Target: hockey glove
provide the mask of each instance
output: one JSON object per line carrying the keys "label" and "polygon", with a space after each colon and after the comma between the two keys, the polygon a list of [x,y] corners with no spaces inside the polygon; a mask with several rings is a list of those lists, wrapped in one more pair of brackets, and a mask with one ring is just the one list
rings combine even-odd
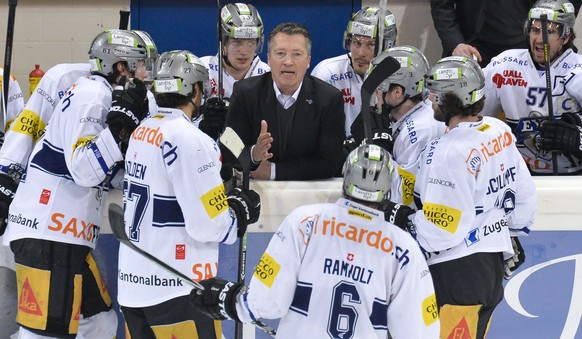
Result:
{"label": "hockey glove", "polygon": [[4,234],[7,224],[7,220],[9,212],[9,207],[14,197],[14,195],[18,186],[16,182],[9,176],[3,173],[0,173],[0,235]]}
{"label": "hockey glove", "polygon": [[236,312],[236,297],[244,285],[240,283],[229,282],[217,277],[212,278],[200,281],[200,284],[204,287],[204,291],[197,289],[193,289],[190,294],[190,301],[198,310],[215,320],[220,320],[231,319],[235,321],[240,322]]}
{"label": "hockey glove", "polygon": [[574,113],[565,113],[561,115],[560,120],[544,120],[540,125],[538,129],[540,138],[537,139],[537,147],[542,150],[551,151],[561,151],[570,154],[579,159],[582,159],[582,122],[579,116]]}
{"label": "hockey glove", "polygon": [[382,209],[384,212],[386,222],[387,221],[410,233],[412,229],[412,221],[409,220],[409,216],[415,213],[415,210],[405,205],[395,203],[388,200],[382,205]]}
{"label": "hockey glove", "polygon": [[260,214],[260,196],[253,190],[244,191],[239,188],[236,188],[228,194],[227,199],[230,207],[234,212],[237,218],[238,224],[237,236],[242,237],[245,233],[248,225],[257,222]]}
{"label": "hockey glove", "polygon": [[369,143],[377,145],[379,146],[386,150],[392,155],[393,149],[393,144],[394,146],[392,135],[390,134],[390,130],[386,129],[373,129],[372,132],[372,139]]}
{"label": "hockey glove", "polygon": [[126,81],[123,77],[119,85],[112,93],[112,104],[106,118],[106,122],[115,140],[118,144],[123,143],[127,143],[132,132],[136,129],[139,124],[146,116],[149,110],[146,86],[144,82],[138,79],[130,79]]}
{"label": "hockey glove", "polygon": [[505,261],[505,269],[504,276],[506,280],[510,279],[514,271],[522,265],[525,261],[525,253],[521,244],[518,237],[511,237],[512,244],[514,252],[513,256]]}
{"label": "hockey glove", "polygon": [[225,97],[221,103],[218,98],[214,97],[207,100],[200,108],[200,112],[204,117],[199,126],[200,130],[201,130],[215,140],[217,140],[220,135],[223,131],[225,127],[226,115],[229,105],[229,101]]}

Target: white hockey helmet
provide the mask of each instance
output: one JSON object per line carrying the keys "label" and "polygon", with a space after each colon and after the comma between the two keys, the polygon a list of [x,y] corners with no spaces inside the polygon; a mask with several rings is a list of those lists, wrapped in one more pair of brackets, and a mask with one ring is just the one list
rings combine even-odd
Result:
{"label": "white hockey helmet", "polygon": [[131,72],[135,72],[138,67],[144,66],[151,76],[155,66],[155,62],[159,55],[155,45],[149,34],[143,31],[111,29],[103,32],[96,36],[92,43],[88,53],[90,57],[91,71],[94,74],[99,74],[107,77],[114,74],[114,66],[117,62],[124,61],[128,63],[128,68]]}
{"label": "white hockey helmet", "polygon": [[[353,35],[358,35],[367,36],[374,39],[377,47],[379,46],[378,41],[378,18],[379,8],[373,7],[364,7],[359,11],[353,15],[347,26],[346,30],[344,33],[343,46],[345,50],[349,51]],[[386,10],[384,21],[383,48],[385,50],[395,45],[397,33],[396,20],[394,15],[388,10]],[[377,49],[374,54],[377,54]]]}
{"label": "white hockey helmet", "polygon": [[574,29],[576,19],[574,6],[568,0],[538,0],[532,7],[529,12],[525,27],[525,33],[527,37],[531,29],[532,21],[535,19],[540,19],[542,14],[546,14],[548,21],[557,23],[562,26],[562,33],[560,38],[564,39],[569,36]]}
{"label": "white hockey helmet", "polygon": [[388,92],[391,84],[397,84],[403,87],[405,96],[410,97],[420,94],[423,90],[424,78],[429,68],[428,61],[422,52],[414,46],[396,46],[388,49],[377,56],[371,61],[372,65],[371,69],[377,65],[387,57],[394,57],[400,64],[400,69],[384,80],[378,87],[382,92]]}
{"label": "white hockey helmet", "polygon": [[236,3],[229,3],[222,7],[220,15],[221,20],[220,24],[221,30],[221,38],[223,43],[226,43],[227,38],[253,39],[257,39],[257,46],[255,52],[257,54],[261,53],[264,43],[264,25],[257,9],[252,4]]}
{"label": "white hockey helmet", "polygon": [[360,200],[370,202],[382,202],[390,198],[390,194],[392,174],[394,169],[391,158],[390,153],[381,147],[373,144],[362,145],[350,152],[343,167],[343,191],[344,195]]}
{"label": "white hockey helmet", "polygon": [[189,51],[185,50],[174,50],[162,54],[156,64],[156,70],[153,85],[153,89],[156,94],[170,93],[188,96],[192,94],[196,83],[201,82],[203,91],[202,96],[206,97],[210,92],[209,74],[207,69],[199,58]]}
{"label": "white hockey helmet", "polygon": [[464,107],[471,105],[480,100],[484,95],[485,79],[481,67],[472,58],[457,56],[441,58],[436,64],[429,69],[426,75],[424,84],[432,101],[438,104],[442,104],[442,96],[447,93],[453,93],[460,99]]}

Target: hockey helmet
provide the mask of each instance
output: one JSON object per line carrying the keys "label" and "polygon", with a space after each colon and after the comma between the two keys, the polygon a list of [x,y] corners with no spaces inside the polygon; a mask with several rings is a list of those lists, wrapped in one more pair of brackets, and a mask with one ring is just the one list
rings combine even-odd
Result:
{"label": "hockey helmet", "polygon": [[[353,15],[347,26],[346,30],[344,33],[343,45],[345,50],[349,51],[353,35],[358,35],[367,36],[374,39],[377,47],[379,46],[378,41],[378,17],[379,9],[375,7],[364,7],[359,11]],[[384,23],[383,46],[384,50],[394,46],[396,40],[397,32],[395,16],[388,10],[386,10]],[[377,54],[377,49],[374,54]]]}
{"label": "hockey helmet", "polygon": [[196,83],[201,82],[203,91],[202,95],[205,97],[210,93],[210,87],[209,74],[207,69],[199,58],[189,51],[185,50],[174,50],[162,54],[156,64],[156,72],[154,78],[153,87],[155,94],[172,93],[187,96],[192,95]]}
{"label": "hockey helmet", "polygon": [[393,168],[393,164],[391,158],[390,153],[381,147],[373,144],[360,145],[349,154],[343,168],[343,191],[344,195],[360,200],[370,202],[382,202],[390,198],[390,193]]}
{"label": "hockey helmet", "polygon": [[224,44],[228,37],[244,39],[257,39],[257,45],[255,53],[261,53],[264,43],[264,27],[263,22],[256,8],[252,4],[236,3],[230,3],[223,6],[220,15],[221,38]]}
{"label": "hockey helmet", "polygon": [[107,77],[114,74],[114,66],[117,62],[124,61],[128,63],[128,68],[131,72],[135,72],[139,66],[143,66],[152,77],[156,60],[159,55],[155,45],[149,34],[143,31],[136,31],[112,29],[103,32],[96,36],[92,43],[89,51],[91,70],[92,74],[99,74]]}
{"label": "hockey helmet", "polygon": [[457,56],[441,58],[436,64],[429,69],[426,75],[424,84],[432,101],[438,104],[442,104],[442,96],[447,93],[453,93],[460,99],[464,107],[471,105],[480,100],[484,95],[485,79],[481,67],[472,58]]}
{"label": "hockey helmet", "polygon": [[576,19],[574,6],[568,0],[538,0],[532,7],[529,12],[525,27],[525,33],[528,37],[531,29],[532,21],[535,19],[540,19],[542,14],[546,14],[548,21],[560,24],[563,28],[560,38],[563,39],[569,36],[574,29]]}
{"label": "hockey helmet", "polygon": [[372,69],[387,57],[394,57],[400,64],[400,69],[384,80],[378,87],[382,92],[388,92],[391,84],[397,84],[403,87],[405,96],[412,97],[421,93],[423,89],[424,77],[429,67],[428,61],[422,52],[416,48],[411,46],[399,46],[388,49],[377,56],[372,61]]}

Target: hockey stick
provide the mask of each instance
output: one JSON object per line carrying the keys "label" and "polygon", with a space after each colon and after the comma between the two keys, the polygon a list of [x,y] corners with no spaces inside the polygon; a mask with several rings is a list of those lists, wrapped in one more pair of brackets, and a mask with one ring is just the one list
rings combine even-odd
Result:
{"label": "hockey stick", "polygon": [[[243,190],[249,190],[250,172],[251,161],[250,152],[238,135],[231,127],[227,127],[219,139],[219,140],[238,160],[242,168],[243,174]],[[238,270],[237,282],[245,284],[245,278],[247,246],[247,234],[246,231],[239,241]],[[235,338],[242,339],[243,332],[243,328],[242,324],[237,322],[235,325]]]}
{"label": "hockey stick", "polygon": [[[542,28],[542,35],[544,54],[544,61],[545,73],[548,108],[548,113],[551,120],[555,120],[555,117],[553,107],[553,99],[551,79],[550,68],[549,44],[548,39],[548,20],[546,14],[542,14],[540,17]],[[558,165],[557,152],[552,150],[552,163],[553,175],[558,175]]]}
{"label": "hockey stick", "polygon": [[2,113],[0,116],[0,132],[3,133],[5,132],[7,113],[9,94],[10,81],[13,40],[15,20],[15,13],[17,5],[18,0],[9,0],[9,8],[6,38],[5,48],[4,69],[3,83],[2,92],[3,97],[2,104]]}
{"label": "hockey stick", "polygon": [[220,0],[217,0],[218,12],[217,24],[218,44],[218,63],[217,68],[218,76],[217,91],[218,103],[222,105],[224,95],[223,90],[223,53],[222,49],[223,49],[222,41],[221,36],[222,38],[221,29],[221,11],[222,9],[220,4]]}
{"label": "hockey stick", "polygon": [[372,95],[376,89],[384,80],[395,72],[400,68],[400,64],[394,57],[386,57],[377,65],[373,68],[362,84],[361,93],[361,104],[362,102],[361,112],[364,123],[365,136],[368,142],[372,139],[372,133],[371,129],[373,116],[371,116],[372,112],[370,105],[370,100]]}
{"label": "hockey stick", "polygon": [[128,30],[129,26],[129,22],[130,10],[127,8],[122,8],[119,12],[120,19],[119,24],[119,29],[124,30]]}
{"label": "hockey stick", "polygon": [[385,20],[387,5],[387,0],[380,0],[379,2],[378,23],[378,50],[377,54],[378,54],[382,53],[383,49],[384,27],[385,29]]}
{"label": "hockey stick", "polygon": [[[124,213],[123,209],[119,204],[111,203],[108,208],[108,218],[113,233],[118,240],[122,243],[146,258],[152,261],[164,269],[169,273],[179,278],[191,286],[195,289],[204,291],[204,287],[171,266],[135,245],[129,238],[125,230]],[[274,337],[276,334],[276,330],[265,324],[260,321],[256,321],[251,323],[266,333],[271,335]]]}

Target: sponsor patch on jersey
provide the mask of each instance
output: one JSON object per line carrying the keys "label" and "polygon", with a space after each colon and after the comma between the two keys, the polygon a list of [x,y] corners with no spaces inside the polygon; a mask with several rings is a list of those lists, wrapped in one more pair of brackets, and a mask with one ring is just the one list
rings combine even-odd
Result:
{"label": "sponsor patch on jersey", "polygon": [[427,298],[423,300],[422,305],[423,312],[422,313],[425,326],[429,326],[438,320],[439,316],[438,315],[438,308],[435,295],[434,293]]}
{"label": "sponsor patch on jersey", "polygon": [[184,244],[176,244],[175,247],[175,259],[178,260],[184,260],[186,255],[186,245]]}
{"label": "sponsor patch on jersey", "polygon": [[423,211],[426,218],[433,223],[438,227],[452,234],[454,234],[457,230],[462,213],[462,211],[448,206],[426,202],[423,206]]}
{"label": "sponsor patch on jersey", "polygon": [[373,217],[363,212],[349,209],[348,212],[349,215],[357,216],[367,220],[371,220],[372,218]]}
{"label": "sponsor patch on jersey", "polygon": [[157,148],[159,148],[162,142],[163,138],[163,134],[160,130],[160,127],[153,129],[144,125],[137,127],[131,135],[131,139],[145,142],[148,144],[152,145]]}
{"label": "sponsor patch on jersey", "polygon": [[73,146],[73,150],[74,150],[79,147],[84,147],[89,145],[91,141],[94,137],[93,136],[91,137],[83,137],[78,139],[76,144],[74,145]]}
{"label": "sponsor patch on jersey", "polygon": [[43,270],[30,267],[19,264],[16,264],[16,269],[18,280],[18,310],[16,319],[19,324],[32,328],[41,329],[45,329],[46,327],[48,312],[48,300],[50,276],[51,272],[47,270]]}
{"label": "sponsor patch on jersey", "polygon": [[480,170],[481,162],[482,162],[481,158],[482,158],[480,153],[477,149],[472,149],[469,155],[466,160],[467,168],[467,169],[472,175],[476,175]]}
{"label": "sponsor patch on jersey", "polygon": [[224,186],[222,183],[217,186],[200,197],[201,201],[207,212],[208,216],[212,219],[221,213],[228,210],[229,205],[224,190]]}
{"label": "sponsor patch on jersey", "polygon": [[41,193],[40,200],[39,198],[39,203],[46,205],[47,205],[50,199],[51,195],[51,191],[47,189],[43,189]]}
{"label": "sponsor patch on jersey", "polygon": [[100,226],[92,224],[91,222],[74,217],[69,217],[62,213],[55,212],[51,216],[51,223],[47,226],[48,230],[60,233],[66,236],[68,236],[94,243],[99,236],[100,230]]}
{"label": "sponsor patch on jersey", "polygon": [[25,109],[21,113],[17,118],[11,125],[10,130],[19,133],[26,135],[32,138],[34,143],[36,143],[42,134],[46,125],[40,118],[37,114],[29,110]]}
{"label": "sponsor patch on jersey", "polygon": [[267,253],[265,252],[261,258],[255,269],[254,276],[256,277],[269,288],[271,287],[281,268],[279,263]]}
{"label": "sponsor patch on jersey", "polygon": [[404,205],[408,205],[413,202],[414,184],[415,186],[416,177],[414,174],[403,169],[402,167],[398,166],[398,172],[402,178],[402,197]]}
{"label": "sponsor patch on jersey", "polygon": [[465,241],[466,246],[469,247],[480,241],[480,229],[478,227],[468,232],[467,238],[464,239]]}
{"label": "sponsor patch on jersey", "polygon": [[524,80],[521,72],[512,70],[504,70],[502,74],[498,73],[494,74],[491,79],[498,89],[504,86],[508,86],[527,87],[528,85],[527,81]]}

